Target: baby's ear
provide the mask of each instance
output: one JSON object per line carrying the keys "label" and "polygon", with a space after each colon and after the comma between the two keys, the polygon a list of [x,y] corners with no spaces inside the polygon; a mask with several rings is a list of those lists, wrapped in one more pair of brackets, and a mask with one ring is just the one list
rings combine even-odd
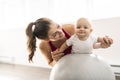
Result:
{"label": "baby's ear", "polygon": [[92,29],[89,31],[92,32],[94,30]]}

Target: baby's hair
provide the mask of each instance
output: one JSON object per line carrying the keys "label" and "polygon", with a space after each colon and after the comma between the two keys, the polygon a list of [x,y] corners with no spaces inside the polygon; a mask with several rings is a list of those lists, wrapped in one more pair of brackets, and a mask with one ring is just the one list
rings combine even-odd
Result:
{"label": "baby's hair", "polygon": [[84,20],[88,21],[92,28],[92,25],[93,27],[92,20],[90,18],[82,17],[78,19],[77,22],[80,20]]}

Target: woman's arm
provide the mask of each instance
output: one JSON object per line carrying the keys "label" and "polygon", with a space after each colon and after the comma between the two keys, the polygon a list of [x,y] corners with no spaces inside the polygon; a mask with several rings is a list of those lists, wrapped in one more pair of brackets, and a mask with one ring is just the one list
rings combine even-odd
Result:
{"label": "woman's arm", "polygon": [[45,58],[47,61],[49,66],[53,67],[55,65],[56,61],[54,61],[52,57],[50,48],[48,42],[42,41],[39,46],[39,48],[42,54]]}
{"label": "woman's arm", "polygon": [[64,54],[63,53],[57,54],[56,51],[52,52],[50,47],[48,43],[49,42],[42,41],[39,47],[42,54],[43,56],[44,54],[44,56],[47,61],[49,66],[53,67],[60,58],[63,57]]}
{"label": "woman's arm", "polygon": [[62,27],[70,36],[74,34],[75,33],[75,29],[74,24],[66,24],[62,25]]}

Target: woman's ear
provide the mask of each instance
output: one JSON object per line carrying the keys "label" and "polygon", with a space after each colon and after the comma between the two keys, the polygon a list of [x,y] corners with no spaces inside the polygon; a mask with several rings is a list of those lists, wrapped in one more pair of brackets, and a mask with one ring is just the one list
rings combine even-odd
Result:
{"label": "woman's ear", "polygon": [[62,29],[62,25],[58,25],[58,29]]}

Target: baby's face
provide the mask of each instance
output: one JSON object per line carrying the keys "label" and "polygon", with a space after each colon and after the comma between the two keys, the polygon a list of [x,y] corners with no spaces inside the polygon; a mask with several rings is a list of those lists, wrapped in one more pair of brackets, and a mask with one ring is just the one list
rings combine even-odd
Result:
{"label": "baby's face", "polygon": [[80,37],[88,37],[89,35],[92,31],[91,25],[87,19],[83,18],[82,18],[78,20],[76,26],[76,34]]}

